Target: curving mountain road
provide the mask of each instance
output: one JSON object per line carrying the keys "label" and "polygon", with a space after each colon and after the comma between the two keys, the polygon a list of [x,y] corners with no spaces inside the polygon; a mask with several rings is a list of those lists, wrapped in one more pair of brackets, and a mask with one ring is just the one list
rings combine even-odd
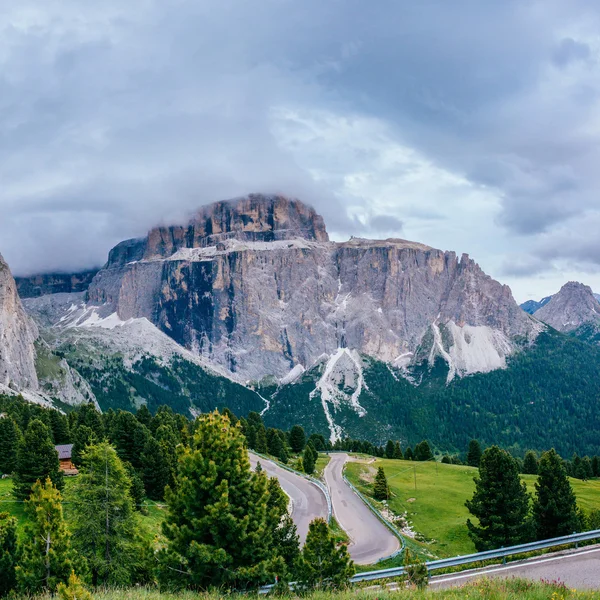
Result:
{"label": "curving mountain road", "polygon": [[330,454],[331,459],[324,472],[325,480],[331,496],[334,515],[339,524],[347,533],[352,541],[348,549],[353,560],[358,564],[371,564],[396,552],[400,547],[399,541],[352,490],[344,480],[342,474],[344,465],[348,458],[348,454]]}
{"label": "curving mountain road", "polygon": [[269,476],[277,478],[282,488],[292,500],[292,517],[296,525],[301,544],[305,542],[310,522],[317,518],[328,519],[328,505],[323,491],[309,481],[282,468],[273,462],[249,453],[250,461],[253,469],[259,461],[262,468]]}

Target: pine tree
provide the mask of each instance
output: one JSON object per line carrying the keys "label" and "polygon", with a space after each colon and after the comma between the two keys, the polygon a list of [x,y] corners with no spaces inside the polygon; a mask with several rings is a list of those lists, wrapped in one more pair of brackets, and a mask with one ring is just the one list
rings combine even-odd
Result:
{"label": "pine tree", "polygon": [[29,520],[20,553],[19,563],[16,569],[17,583],[21,592],[31,594],[44,590],[54,592],[58,584],[67,581],[72,570],[75,556],[71,548],[70,536],[63,517],[62,500],[60,493],[53,485],[48,477],[43,484],[39,480],[34,485],[29,500],[26,501],[25,510]]}
{"label": "pine tree", "polygon": [[343,589],[349,585],[349,580],[355,574],[355,569],[345,546],[336,547],[335,540],[331,534],[327,523],[322,519],[315,519],[310,525],[306,541],[297,568],[299,589],[304,590]]}
{"label": "pine tree", "polygon": [[267,432],[265,427],[261,423],[259,427],[255,429],[255,444],[254,449],[260,453],[265,454],[269,451],[268,447],[267,438]]}
{"label": "pine tree", "polygon": [[81,425],[74,430],[73,439],[73,445],[71,453],[72,461],[77,468],[81,463],[83,453],[88,446],[96,444],[98,441],[94,432],[91,428],[86,425]]}
{"label": "pine tree", "polygon": [[418,444],[415,448],[414,458],[418,461],[428,461],[433,459],[433,454],[430,447],[428,442],[424,440]]}
{"label": "pine tree", "polygon": [[70,422],[70,426],[72,431],[81,425],[85,425],[93,431],[97,439],[102,440],[105,434],[105,429],[103,419],[103,415],[97,410],[93,401],[78,407],[69,414]]}
{"label": "pine tree", "polygon": [[406,449],[404,456],[404,459],[407,460],[414,460],[414,457],[413,452],[410,446]]}
{"label": "pine tree", "polygon": [[378,467],[377,473],[375,477],[373,490],[373,494],[374,498],[381,501],[389,499],[390,493],[389,487],[385,473],[382,467]]}
{"label": "pine tree", "polygon": [[136,412],[136,419],[143,425],[149,429],[152,429],[152,422],[153,418],[151,413],[146,404],[142,404]]}
{"label": "pine tree", "polygon": [[389,459],[393,459],[394,457],[395,446],[393,441],[392,440],[388,440],[385,449],[385,457]]}
{"label": "pine tree", "polygon": [[310,442],[306,446],[303,455],[303,462],[304,472],[311,476],[314,472],[316,463],[318,456],[318,454]]}
{"label": "pine tree", "polygon": [[170,479],[171,471],[168,462],[165,457],[160,444],[155,438],[149,436],[143,450],[141,457],[141,470],[142,478],[147,496],[153,500],[162,500],[164,497],[164,490]]}
{"label": "pine tree", "polygon": [[16,465],[17,453],[21,434],[17,425],[10,416],[0,417],[0,474],[10,474],[14,472]]}
{"label": "pine tree", "polygon": [[151,434],[149,430],[137,420],[132,413],[125,411],[119,410],[113,420],[110,433],[110,439],[114,446],[120,459],[129,462],[137,469],[141,469],[141,454],[146,443]]}
{"label": "pine tree", "polygon": [[478,440],[472,439],[469,444],[467,456],[467,465],[474,467],[479,467],[480,462],[482,455],[482,450]]}
{"label": "pine tree", "polygon": [[538,472],[538,461],[535,452],[529,450],[525,455],[523,466],[523,473],[525,474],[536,475]]}
{"label": "pine tree", "polygon": [[546,539],[571,534],[579,529],[579,519],[577,513],[576,499],[567,476],[561,457],[553,449],[542,454],[538,464],[538,479],[535,485],[536,491],[533,506],[533,515],[537,539]]}
{"label": "pine tree", "polygon": [[145,544],[141,541],[140,524],[136,518],[130,493],[131,481],[122,462],[113,447],[107,442],[102,442],[96,445],[88,447],[84,453],[79,476],[74,480],[71,491],[73,545],[79,553],[87,559],[92,577],[92,585],[114,585],[123,586],[138,582],[144,582],[149,569],[144,564],[147,554]]}
{"label": "pine tree", "polygon": [[403,455],[400,444],[397,440],[394,446],[394,451],[393,458],[396,459],[402,460],[403,459]]}
{"label": "pine tree", "polygon": [[147,503],[146,492],[143,480],[137,470],[128,462],[123,462],[123,465],[131,482],[130,494],[133,502],[134,509],[142,514],[147,514]]}
{"label": "pine tree", "polygon": [[592,459],[592,469],[593,477],[597,477],[600,476],[600,458],[596,455],[594,455]]}
{"label": "pine tree", "polygon": [[177,463],[177,451],[176,449],[179,442],[177,437],[171,428],[165,425],[161,425],[156,429],[155,436],[156,439],[159,443],[168,466],[169,470],[169,477],[168,484],[172,486],[174,485]]}
{"label": "pine tree", "polygon": [[228,419],[216,412],[198,417],[192,447],[180,447],[176,487],[165,491],[168,510],[162,527],[168,545],[159,554],[159,577],[163,585],[196,589],[206,589],[211,586],[238,588],[254,587],[274,579],[275,575],[286,573],[285,564],[274,543],[274,531],[283,516],[276,512],[278,503],[271,498],[265,472],[251,472],[245,441],[239,428],[231,426]]}
{"label": "pine tree", "polygon": [[18,447],[14,481],[14,493],[17,499],[22,500],[26,499],[30,494],[33,486],[38,480],[44,481],[48,476],[59,490],[63,488],[63,477],[59,467],[58,454],[52,441],[49,428],[40,420],[34,419],[29,424],[23,438]]}
{"label": "pine tree", "polygon": [[510,455],[496,446],[492,446],[482,454],[479,469],[479,476],[474,479],[476,487],[473,497],[464,504],[479,521],[479,525],[473,524],[469,518],[467,522],[470,536],[478,552],[521,543],[526,535],[525,523],[529,508],[529,498],[525,484],[521,482],[516,463]]}
{"label": "pine tree", "polygon": [[17,522],[15,518],[5,513],[0,513],[0,597],[6,596],[16,586],[16,574],[15,570],[17,559]]}
{"label": "pine tree", "polygon": [[70,442],[70,434],[68,421],[67,417],[56,410],[48,410],[49,418],[49,424],[51,429],[52,437],[55,445],[66,444]]}
{"label": "pine tree", "polygon": [[302,452],[306,444],[306,438],[304,430],[300,425],[294,425],[290,431],[289,441],[292,452],[298,454]]}

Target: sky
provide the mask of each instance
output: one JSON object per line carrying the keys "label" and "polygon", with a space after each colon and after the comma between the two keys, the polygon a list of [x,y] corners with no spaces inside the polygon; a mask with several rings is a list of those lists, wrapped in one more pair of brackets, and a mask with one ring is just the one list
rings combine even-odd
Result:
{"label": "sky", "polygon": [[140,236],[155,224],[182,222],[197,206],[254,192],[281,193],[305,200],[323,214],[332,239],[398,237],[472,256],[490,276],[510,285],[518,302],[555,293],[567,280],[579,280],[600,291],[600,4],[585,0],[418,0],[252,0],[21,0],[0,3],[0,250],[16,275],[79,270],[103,264],[110,248],[123,239]]}

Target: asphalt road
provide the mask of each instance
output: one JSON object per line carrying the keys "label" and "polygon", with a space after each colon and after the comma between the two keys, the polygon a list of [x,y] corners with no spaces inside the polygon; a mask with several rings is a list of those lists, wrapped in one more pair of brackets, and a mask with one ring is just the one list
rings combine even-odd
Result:
{"label": "asphalt road", "polygon": [[388,556],[399,550],[400,546],[399,540],[379,520],[343,480],[342,473],[344,464],[348,459],[348,454],[330,454],[331,458],[325,470],[324,474],[327,486],[330,492],[334,515],[340,526],[345,530],[352,541],[348,549],[353,560],[358,564],[372,564],[383,558]]}
{"label": "asphalt road", "polygon": [[474,579],[483,577],[492,578],[520,578],[534,580],[562,581],[569,589],[600,589],[600,546],[592,546],[578,550],[574,550],[542,556],[523,561],[477,570],[449,575],[442,575],[431,578],[430,585],[442,588],[460,586]]}
{"label": "asphalt road", "polygon": [[309,481],[282,468],[270,461],[249,453],[251,465],[254,469],[259,461],[263,469],[269,476],[277,478],[282,488],[292,500],[292,517],[296,525],[301,544],[305,542],[310,522],[316,518],[327,519],[328,515],[327,501],[322,490]]}

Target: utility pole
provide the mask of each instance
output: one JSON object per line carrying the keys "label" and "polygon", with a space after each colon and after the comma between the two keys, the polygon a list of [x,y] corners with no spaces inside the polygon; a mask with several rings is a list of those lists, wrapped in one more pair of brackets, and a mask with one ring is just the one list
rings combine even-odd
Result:
{"label": "utility pole", "polygon": [[414,474],[414,488],[416,491],[417,487],[416,472],[416,466],[413,466]]}

